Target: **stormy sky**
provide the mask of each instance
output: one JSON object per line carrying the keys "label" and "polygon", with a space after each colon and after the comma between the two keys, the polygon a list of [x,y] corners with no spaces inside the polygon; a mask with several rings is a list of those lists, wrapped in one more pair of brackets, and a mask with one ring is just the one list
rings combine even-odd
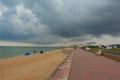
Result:
{"label": "stormy sky", "polygon": [[18,42],[29,43],[47,45],[47,44],[68,43],[75,41],[77,42],[82,41],[94,41],[101,40],[106,42],[107,38],[112,40],[111,42],[115,40],[119,42],[120,42],[118,39],[120,39],[120,4],[119,6],[120,0],[0,0],[0,41],[5,41]]}

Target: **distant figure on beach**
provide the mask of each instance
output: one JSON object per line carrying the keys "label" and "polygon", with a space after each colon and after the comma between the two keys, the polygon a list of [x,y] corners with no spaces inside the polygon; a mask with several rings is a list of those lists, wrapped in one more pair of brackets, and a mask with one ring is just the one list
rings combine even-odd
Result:
{"label": "distant figure on beach", "polygon": [[64,48],[62,48],[61,52],[63,55],[64,51]]}
{"label": "distant figure on beach", "polygon": [[14,56],[9,56],[12,57]]}
{"label": "distant figure on beach", "polygon": [[35,49],[34,52],[35,53],[36,53]]}
{"label": "distant figure on beach", "polygon": [[41,54],[43,54],[43,51],[40,51]]}

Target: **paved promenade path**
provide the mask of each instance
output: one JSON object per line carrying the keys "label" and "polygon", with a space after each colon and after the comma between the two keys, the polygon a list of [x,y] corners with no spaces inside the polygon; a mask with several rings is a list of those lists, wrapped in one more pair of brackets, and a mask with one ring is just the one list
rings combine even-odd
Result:
{"label": "paved promenade path", "polygon": [[70,71],[68,80],[120,80],[120,62],[115,61],[108,58],[106,58],[102,56],[94,56],[96,55],[89,52],[84,51],[79,49],[78,49],[73,51],[74,55],[73,60]]}

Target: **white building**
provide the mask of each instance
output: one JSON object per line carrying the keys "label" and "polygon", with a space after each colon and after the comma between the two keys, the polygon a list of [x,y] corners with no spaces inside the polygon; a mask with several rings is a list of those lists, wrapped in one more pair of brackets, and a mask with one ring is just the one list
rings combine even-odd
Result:
{"label": "white building", "polygon": [[120,48],[120,44],[113,44],[112,45],[108,45],[107,44],[106,49],[118,48]]}
{"label": "white building", "polygon": [[91,43],[87,43],[87,46],[97,46],[96,42],[89,42]]}

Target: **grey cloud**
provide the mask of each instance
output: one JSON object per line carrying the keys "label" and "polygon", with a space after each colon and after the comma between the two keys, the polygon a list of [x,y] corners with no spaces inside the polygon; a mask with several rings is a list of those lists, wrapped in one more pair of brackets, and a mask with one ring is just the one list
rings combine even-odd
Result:
{"label": "grey cloud", "polygon": [[5,5],[10,7],[15,6],[21,3],[25,3],[26,0],[13,0],[15,1],[11,0],[6,0],[8,1],[4,0],[0,0],[0,2],[4,4]]}
{"label": "grey cloud", "polygon": [[[39,26],[39,24],[46,25],[46,30],[44,29],[45,30],[36,34],[32,29],[35,27],[31,27],[33,28],[29,30],[23,30],[27,32],[27,35],[25,36],[21,33],[22,34],[18,34],[12,33],[12,29],[8,28],[8,26],[10,26],[12,27],[16,25],[11,24],[10,21],[11,18],[9,19],[5,17],[8,20],[6,25],[5,22],[6,21],[0,22],[0,26],[1,30],[0,32],[2,35],[0,35],[1,39],[11,38],[10,37],[10,35],[8,38],[7,34],[9,34],[14,37],[13,38],[17,36],[17,40],[21,38],[27,41],[27,39],[31,39],[31,42],[42,43],[42,41],[45,45],[45,43],[49,44],[52,43],[56,43],[58,39],[50,39],[53,41],[48,41],[49,39],[50,37],[46,39],[47,38],[43,37],[45,39],[41,39],[37,38],[36,41],[33,41],[33,38],[38,37],[42,37],[38,34],[43,34],[45,37],[45,35],[62,37],[64,38],[68,38],[72,40],[71,38],[79,37],[81,36],[92,35],[95,37],[101,36],[102,35],[107,34],[115,36],[120,36],[119,33],[120,35],[120,21],[120,9],[119,0],[90,0],[92,1],[86,0],[34,0],[36,1],[30,0],[18,0],[14,2],[11,0],[8,1],[2,0],[3,1],[1,2],[7,6],[9,6],[14,10],[5,15],[7,16],[11,16],[12,14],[16,14],[15,10],[13,9],[16,5],[21,4],[23,4],[25,8],[30,9],[35,16],[39,19],[37,23],[38,24],[31,24],[31,26]],[[30,22],[28,17],[27,19],[27,16],[23,16],[19,17],[25,22],[23,23]],[[78,38],[75,40],[84,40],[87,38],[82,37],[83,38]],[[4,35],[2,34],[6,34],[6,36],[2,37]],[[18,36],[21,35],[21,37]],[[24,26],[25,27],[28,25]]]}
{"label": "grey cloud", "polygon": [[[120,7],[118,3],[120,2],[116,1],[104,0],[99,1],[93,0],[89,2],[88,1],[88,0],[68,0],[65,1],[61,0],[62,1],[61,6],[57,6],[56,4],[52,2],[54,0],[48,1],[49,0],[44,1],[40,0],[42,1],[38,1],[31,3],[33,7],[31,8],[33,11],[37,16],[38,17],[42,19],[42,23],[48,25],[48,27],[51,31],[51,34],[55,34],[64,37],[74,37],[79,36],[83,34],[90,34],[98,36],[99,35],[106,34],[115,35],[119,34],[119,32],[118,30],[120,29],[119,25],[120,25],[119,21],[120,17],[119,15],[120,13],[119,9]],[[30,5],[31,6],[30,4],[28,7],[28,9]]]}
{"label": "grey cloud", "polygon": [[[15,41],[26,42],[30,39],[40,34],[37,32],[40,31],[40,28],[37,26],[45,26],[39,23],[38,24],[33,22],[32,22],[31,18],[27,15],[24,15],[24,14],[20,16],[17,15],[16,7],[8,7],[11,5],[6,6],[5,4],[1,3],[2,4],[9,9],[8,10],[8,11],[0,16],[1,17],[0,20],[0,40]],[[17,20],[21,21],[20,25],[19,22]],[[41,30],[41,35],[43,33]],[[35,29],[36,28],[38,29]]]}

